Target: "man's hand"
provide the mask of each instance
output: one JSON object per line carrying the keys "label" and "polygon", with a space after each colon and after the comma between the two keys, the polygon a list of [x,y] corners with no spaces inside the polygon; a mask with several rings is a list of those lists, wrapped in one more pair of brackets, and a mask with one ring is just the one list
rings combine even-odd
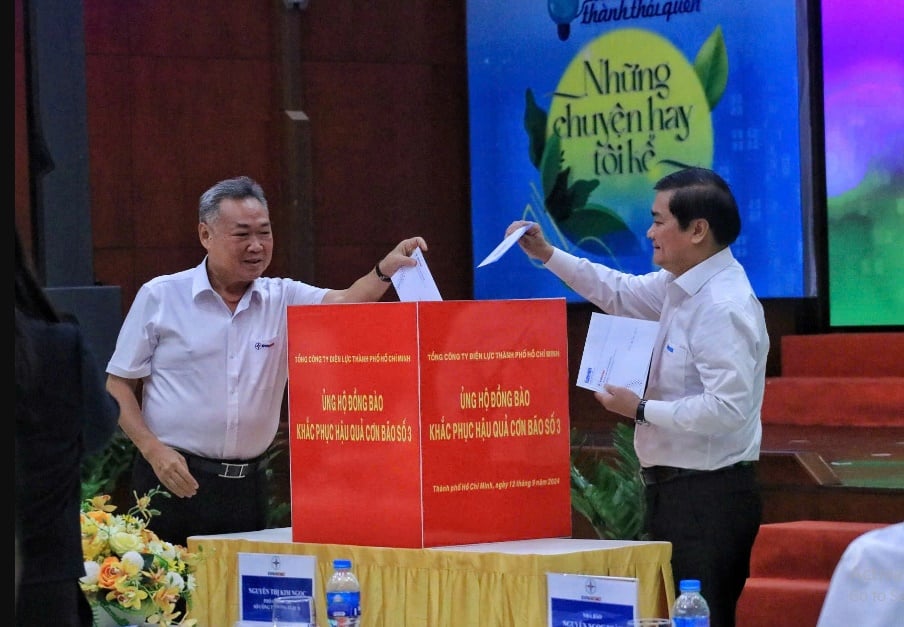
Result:
{"label": "man's hand", "polygon": [[376,302],[380,300],[389,287],[390,282],[379,276],[390,277],[400,268],[405,266],[412,267],[417,266],[417,261],[410,256],[419,248],[423,251],[427,250],[426,241],[420,235],[400,241],[394,248],[363,276],[357,280],[350,286],[342,290],[329,290],[322,300],[323,304]]}
{"label": "man's hand", "polygon": [[196,494],[199,485],[189,470],[185,457],[174,449],[161,443],[145,456],[163,486],[173,495],[182,498],[192,497]]}
{"label": "man's hand", "polygon": [[402,241],[379,262],[380,267],[382,272],[387,275],[392,276],[399,268],[407,266],[412,267],[417,265],[417,261],[410,257],[418,247],[423,251],[429,250],[423,237],[416,236]]}
{"label": "man's hand", "polygon": [[536,259],[545,264],[550,258],[554,251],[554,247],[546,241],[541,229],[537,223],[522,220],[513,222],[506,230],[506,237],[518,229],[526,225],[530,225],[523,235],[519,238],[518,243],[524,252],[532,259]]}
{"label": "man's hand", "polygon": [[634,419],[636,415],[638,405],[641,399],[638,395],[628,388],[609,384],[605,384],[603,391],[593,393],[595,397],[601,405],[611,412],[615,413]]}

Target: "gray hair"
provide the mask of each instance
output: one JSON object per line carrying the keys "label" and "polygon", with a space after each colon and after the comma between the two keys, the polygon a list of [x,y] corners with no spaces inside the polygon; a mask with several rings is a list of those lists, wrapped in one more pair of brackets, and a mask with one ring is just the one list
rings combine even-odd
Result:
{"label": "gray hair", "polygon": [[202,194],[199,203],[199,222],[209,224],[217,218],[219,211],[219,205],[222,200],[226,199],[241,200],[247,198],[253,198],[257,200],[268,210],[268,204],[262,188],[256,181],[246,176],[239,177],[223,180],[215,184]]}

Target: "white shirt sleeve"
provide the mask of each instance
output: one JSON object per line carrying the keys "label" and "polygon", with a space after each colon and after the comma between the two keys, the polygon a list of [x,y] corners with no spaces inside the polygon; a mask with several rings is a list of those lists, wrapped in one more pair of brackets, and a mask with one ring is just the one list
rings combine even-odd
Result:
{"label": "white shirt sleeve", "polygon": [[816,627],[888,627],[901,624],[904,613],[904,540],[904,522],[865,533],[852,541],[843,554],[833,574]]}

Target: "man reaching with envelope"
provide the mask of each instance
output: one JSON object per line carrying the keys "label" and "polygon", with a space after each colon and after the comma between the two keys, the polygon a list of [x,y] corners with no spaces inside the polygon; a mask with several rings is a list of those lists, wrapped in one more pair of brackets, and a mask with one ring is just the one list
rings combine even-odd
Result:
{"label": "man reaching with envelope", "polygon": [[550,245],[537,224],[517,220],[508,227],[506,235],[528,226],[518,243],[528,256],[539,261],[574,290],[609,314],[660,322],[644,399],[626,387],[607,385],[594,396],[606,409],[635,420],[635,448],[642,467],[646,504],[645,530],[652,539],[671,542],[674,580],[699,579],[710,609],[712,627],[734,626],[736,604],[748,576],[750,552],[761,521],[762,505],[753,462],[760,458],[761,415],[769,341],[763,311],[744,270],[729,248],[741,231],[738,207],[728,184],[712,170],[692,167],[671,173],[655,183],[651,225],[646,234],[653,246],[653,262],[662,269],[643,275],[631,275],[572,255]]}

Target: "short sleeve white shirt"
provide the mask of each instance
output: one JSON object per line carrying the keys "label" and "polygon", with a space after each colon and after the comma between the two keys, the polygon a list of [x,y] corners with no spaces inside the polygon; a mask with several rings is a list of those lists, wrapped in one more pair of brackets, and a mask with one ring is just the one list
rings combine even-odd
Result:
{"label": "short sleeve white shirt", "polygon": [[276,435],[287,378],[287,306],[320,304],[328,290],[287,278],[257,278],[232,313],[209,283],[205,260],[195,268],[155,278],[141,286],[121,328],[107,372],[116,376],[143,381],[142,411],[148,427],[163,443],[201,456],[217,459],[251,459],[265,452]]}

